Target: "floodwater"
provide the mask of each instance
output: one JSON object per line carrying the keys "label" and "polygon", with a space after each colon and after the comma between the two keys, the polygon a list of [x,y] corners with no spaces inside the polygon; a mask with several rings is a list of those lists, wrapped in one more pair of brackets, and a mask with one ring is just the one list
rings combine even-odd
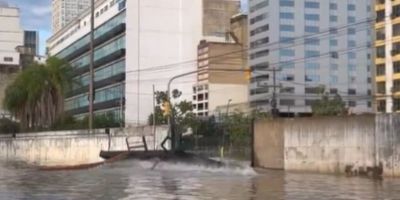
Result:
{"label": "floodwater", "polygon": [[400,179],[388,179],[377,181],[365,178],[349,178],[342,176],[321,175],[293,173],[285,173],[281,171],[270,171],[258,173],[247,167],[232,167],[216,169],[189,165],[161,163],[153,170],[149,169],[153,166],[153,162],[125,161],[104,165],[90,170],[55,172],[43,172],[13,164],[0,163],[0,200],[8,199],[47,200],[76,199],[80,200],[93,199],[107,200],[114,199],[147,199],[200,200],[207,199],[246,200],[289,199],[301,200],[324,199],[355,199],[359,200],[378,199],[388,200],[400,199]]}

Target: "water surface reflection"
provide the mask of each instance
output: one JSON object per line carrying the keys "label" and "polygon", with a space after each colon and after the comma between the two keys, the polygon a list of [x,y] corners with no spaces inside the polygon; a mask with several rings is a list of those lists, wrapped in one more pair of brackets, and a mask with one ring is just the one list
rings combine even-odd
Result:
{"label": "water surface reflection", "polygon": [[125,161],[103,166],[90,170],[63,172],[44,172],[8,164],[0,164],[0,199],[47,199],[51,200],[66,199],[102,199],[106,200],[113,199],[180,199],[184,200],[209,199],[250,200],[281,199],[367,199],[400,199],[400,180],[394,179],[387,179],[383,181],[375,181],[363,178],[348,178],[339,176],[287,173],[279,171],[270,171],[257,174],[249,168],[212,169],[196,166],[181,165],[162,163],[154,170],[148,170],[152,166],[152,162]]}

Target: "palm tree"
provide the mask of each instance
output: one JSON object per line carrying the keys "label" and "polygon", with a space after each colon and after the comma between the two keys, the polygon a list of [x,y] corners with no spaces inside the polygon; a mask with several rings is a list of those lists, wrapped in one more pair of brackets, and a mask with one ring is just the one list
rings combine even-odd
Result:
{"label": "palm tree", "polygon": [[58,117],[61,117],[64,111],[64,97],[66,92],[72,88],[72,75],[71,67],[64,61],[54,57],[50,57],[45,64],[34,63],[27,69],[19,73],[15,81],[7,87],[4,102],[4,107],[12,113],[16,118],[20,120],[22,130],[38,128],[48,128],[56,121]]}

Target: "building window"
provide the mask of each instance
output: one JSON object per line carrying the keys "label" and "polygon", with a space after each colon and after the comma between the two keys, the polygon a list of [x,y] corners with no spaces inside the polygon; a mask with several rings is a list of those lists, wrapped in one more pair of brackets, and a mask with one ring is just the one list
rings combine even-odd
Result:
{"label": "building window", "polygon": [[381,11],[377,11],[376,14],[376,21],[377,23],[382,22],[385,20],[385,10],[379,10]]}
{"label": "building window", "polygon": [[[392,13],[392,19],[396,18],[400,16],[400,5],[395,5],[397,6],[393,6]],[[385,16],[384,17],[385,19]]]}
{"label": "building window", "polygon": [[4,59],[4,62],[13,62],[13,57],[4,57],[3,61]]}
{"label": "building window", "polygon": [[338,20],[338,16],[332,15],[330,15],[330,22],[337,22]]}
{"label": "building window", "polygon": [[318,33],[319,31],[319,27],[317,26],[305,26],[305,32],[308,33]]}
{"label": "building window", "polygon": [[348,89],[348,94],[351,95],[356,95],[357,94],[356,89]]}
{"label": "building window", "polygon": [[397,62],[393,62],[393,69],[394,73],[400,73],[400,61],[395,61]]}
{"label": "building window", "polygon": [[[381,29],[377,29],[376,32],[376,39],[379,40],[385,40],[385,28],[379,28]],[[393,25],[393,34],[396,35],[395,31],[395,27]],[[397,34],[400,34],[400,26],[399,25],[399,31],[398,29],[399,33],[398,31]]]}
{"label": "building window", "polygon": [[294,75],[286,74],[282,74],[280,78],[280,80],[285,81],[294,81],[295,77],[294,79]]}
{"label": "building window", "polygon": [[250,47],[253,48],[257,48],[268,43],[269,41],[269,37],[265,37],[250,43]]}
{"label": "building window", "polygon": [[400,111],[400,99],[396,98],[395,97],[393,104],[393,109],[395,112]]}
{"label": "building window", "polygon": [[294,13],[285,12],[281,12],[280,14],[280,18],[283,19],[294,19]]}
{"label": "building window", "polygon": [[280,89],[280,93],[285,94],[294,94],[295,92],[295,88],[293,87],[285,87]]}
{"label": "building window", "polygon": [[261,50],[263,51],[259,51],[255,53],[252,53],[250,56],[251,59],[255,59],[261,57],[268,56],[269,54],[269,50]]}
{"label": "building window", "polygon": [[385,94],[386,92],[386,87],[385,82],[377,82],[377,93],[381,94]]}
{"label": "building window", "polygon": [[305,4],[305,8],[313,8],[318,9],[320,7],[319,2],[314,2],[306,1]]}
{"label": "building window", "polygon": [[294,106],[295,104],[295,100],[291,99],[281,99],[280,101],[280,105],[283,106]]}
{"label": "building window", "polygon": [[356,29],[354,28],[349,28],[348,31],[348,35],[355,35],[356,33]]}
{"label": "building window", "polygon": [[378,104],[377,108],[378,112],[386,112],[386,101],[384,100],[378,100],[377,103]]}
{"label": "building window", "polygon": [[319,21],[320,20],[320,16],[317,14],[305,14],[305,20],[314,21]]}
{"label": "building window", "polygon": [[356,22],[356,18],[352,16],[349,16],[348,19],[348,23],[355,23]]}
{"label": "building window", "polygon": [[337,8],[338,8],[336,3],[330,3],[329,7],[331,11],[332,10],[337,10]]}
{"label": "building window", "polygon": [[320,80],[320,76],[318,75],[305,75],[305,82],[309,82],[318,83]]}
{"label": "building window", "polygon": [[311,50],[307,50],[306,52],[305,50],[305,57],[308,58],[312,58],[319,57],[320,56],[320,52],[318,51]]}
{"label": "building window", "polygon": [[250,8],[250,12],[254,12],[258,10],[268,6],[269,2],[269,0],[265,0],[251,7]]}
{"label": "building window", "polygon": [[285,44],[294,44],[295,42],[295,38],[293,37],[280,37],[280,43]]}
{"label": "building window", "polygon": [[280,56],[294,57],[295,55],[295,50],[291,49],[281,49],[280,52]]}
{"label": "building window", "polygon": [[316,37],[312,38],[306,38],[305,40],[305,44],[308,45],[320,45],[320,39]]}
{"label": "building window", "polygon": [[354,52],[349,52],[348,55],[348,59],[356,59],[356,53]]}
{"label": "building window", "polygon": [[255,29],[250,32],[251,36],[257,35],[258,34],[269,30],[269,26],[268,24],[263,26],[262,26]]}
{"label": "building window", "polygon": [[337,84],[338,82],[338,76],[332,75],[330,77],[330,84]]}
{"label": "building window", "polygon": [[377,58],[385,58],[385,46],[380,46],[376,48],[376,54]]}
{"label": "building window", "polygon": [[391,92],[395,93],[400,92],[400,80],[394,80],[393,83],[393,90],[392,88],[393,91]]}
{"label": "building window", "polygon": [[321,88],[319,87],[306,87],[305,89],[305,93],[308,94],[320,94],[321,92]]}
{"label": "building window", "polygon": [[320,69],[320,64],[318,63],[305,63],[305,66],[306,70],[316,70]]}
{"label": "building window", "polygon": [[357,105],[355,101],[349,101],[348,104],[349,107],[356,107],[356,105]]}
{"label": "building window", "polygon": [[376,75],[379,76],[385,75],[386,71],[385,73],[386,69],[385,64],[380,64],[376,66]]}
{"label": "building window", "polygon": [[352,40],[349,40],[348,42],[348,46],[349,48],[354,47],[356,47],[356,41]]}
{"label": "building window", "polygon": [[264,13],[262,14],[250,19],[250,24],[254,24],[267,18],[268,16],[268,14],[266,13]]}
{"label": "building window", "polygon": [[349,12],[350,11],[355,11],[356,9],[356,5],[354,4],[350,4],[347,6]]}
{"label": "building window", "polygon": [[280,0],[279,5],[282,7],[294,7],[294,1],[292,0]]}
{"label": "building window", "polygon": [[330,42],[330,46],[338,46],[338,40],[336,39],[331,39]]}
{"label": "building window", "polygon": [[280,25],[280,31],[293,32],[295,31],[295,27],[292,25]]}

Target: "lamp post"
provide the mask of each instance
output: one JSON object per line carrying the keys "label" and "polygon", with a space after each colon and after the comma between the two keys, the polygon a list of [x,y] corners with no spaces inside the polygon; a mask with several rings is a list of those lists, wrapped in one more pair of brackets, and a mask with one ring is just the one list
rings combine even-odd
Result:
{"label": "lamp post", "polygon": [[228,126],[229,123],[229,112],[230,105],[232,101],[232,99],[229,99],[227,105],[226,116],[225,121],[228,122],[228,123],[225,124],[222,135],[222,144],[220,148],[220,158],[223,159],[224,157],[224,150],[225,142],[226,128],[225,126]]}

